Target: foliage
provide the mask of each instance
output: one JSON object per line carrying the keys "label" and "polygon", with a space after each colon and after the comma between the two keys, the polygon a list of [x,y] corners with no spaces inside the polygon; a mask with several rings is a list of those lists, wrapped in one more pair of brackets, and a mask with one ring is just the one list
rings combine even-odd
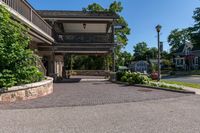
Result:
{"label": "foliage", "polygon": [[155,47],[151,47],[153,48],[148,48],[147,53],[146,51],[146,55],[148,59],[157,59],[158,51],[159,50]]}
{"label": "foliage", "polygon": [[65,66],[67,70],[72,70],[70,69],[79,70],[104,70],[105,68],[105,61],[106,61],[104,57],[98,56],[94,56],[78,55],[74,56],[76,55],[66,55],[65,58]]}
{"label": "foliage", "polygon": [[162,65],[167,68],[171,67],[173,64],[174,63],[170,60],[165,59],[162,61]]}
{"label": "foliage", "polygon": [[153,63],[152,62],[150,69],[150,71],[151,73],[159,71],[158,70],[158,65],[157,65]]}
{"label": "foliage", "polygon": [[42,73],[40,72],[36,66],[36,57],[31,50],[27,49],[30,41],[28,34],[28,29],[26,28],[21,24],[11,19],[11,16],[7,10],[2,6],[0,6],[0,88],[5,87],[10,87],[16,85],[25,84],[40,81],[43,77]]}
{"label": "foliage", "polygon": [[163,59],[170,60],[173,58],[173,54],[169,52],[165,51],[164,50],[161,54],[161,58]]}
{"label": "foliage", "polygon": [[195,21],[195,22],[194,26],[189,29],[192,29],[193,31],[192,38],[195,45],[199,48],[200,46],[200,8],[196,8],[194,12],[193,18]]}
{"label": "foliage", "polygon": [[148,50],[147,43],[143,42],[141,42],[137,44],[134,46],[134,52],[135,60],[146,60],[147,56],[147,54],[146,54]]}
{"label": "foliage", "polygon": [[148,84],[150,80],[147,76],[137,72],[132,72],[134,73],[129,72],[125,72],[123,76],[121,77],[121,81],[124,82],[126,82],[130,84]]}
{"label": "foliage", "polygon": [[117,72],[116,75],[116,79],[117,81],[121,81],[121,79],[125,73],[126,72]]}
{"label": "foliage", "polygon": [[160,81],[168,84],[172,84],[176,85],[189,87],[193,88],[200,89],[200,84],[194,83],[181,82],[177,81],[161,80],[163,81]]}
{"label": "foliage", "polygon": [[117,66],[128,66],[133,59],[133,55],[132,57],[131,53],[129,53],[125,51],[120,53],[119,53],[117,57],[117,63],[116,61]]}
{"label": "foliage", "polygon": [[157,87],[167,89],[176,90],[181,91],[179,90],[183,90],[182,87],[179,86],[169,85],[162,82],[151,82],[146,86]]}
{"label": "foliage", "polygon": [[175,52],[180,46],[184,44],[188,41],[191,41],[191,35],[192,31],[188,28],[184,29],[179,30],[181,29],[176,29],[172,30],[169,36],[168,37],[168,42],[171,47],[171,52]]}
{"label": "foliage", "polygon": [[[155,47],[148,47],[147,43],[145,42],[139,42],[141,43],[137,43],[134,47],[134,51],[133,49],[134,55],[134,60],[137,61],[142,60],[157,59],[158,53],[158,49]],[[162,51],[161,54],[161,58],[164,59],[170,60],[172,58],[172,54],[167,52],[168,51]]]}

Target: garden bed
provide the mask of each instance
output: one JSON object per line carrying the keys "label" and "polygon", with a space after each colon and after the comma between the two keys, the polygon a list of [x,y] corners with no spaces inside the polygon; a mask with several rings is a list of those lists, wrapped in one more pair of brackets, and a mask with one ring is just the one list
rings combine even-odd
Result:
{"label": "garden bed", "polygon": [[168,84],[162,82],[158,82],[152,81],[148,76],[141,74],[143,73],[133,72],[134,73],[130,72],[126,72],[124,73],[117,73],[116,76],[117,81],[114,83],[118,83],[128,85],[133,85],[133,86],[149,88],[165,90],[170,91],[186,93],[190,93],[194,94],[194,92],[184,90],[181,86],[178,85]]}
{"label": "garden bed", "polygon": [[183,89],[178,89],[163,87],[159,87],[147,85],[141,84],[132,84],[132,85],[127,83],[127,82],[116,81],[114,82],[113,80],[113,83],[121,84],[129,86],[142,87],[146,88],[155,89],[167,91],[177,92],[180,93],[194,94],[196,93],[192,91],[188,91]]}
{"label": "garden bed", "polygon": [[40,82],[29,84],[18,86],[11,87],[7,89],[7,90],[0,93],[0,102],[12,102],[24,100],[34,99],[40,97],[45,96],[52,93],[53,91],[53,79],[49,77],[44,80]]}

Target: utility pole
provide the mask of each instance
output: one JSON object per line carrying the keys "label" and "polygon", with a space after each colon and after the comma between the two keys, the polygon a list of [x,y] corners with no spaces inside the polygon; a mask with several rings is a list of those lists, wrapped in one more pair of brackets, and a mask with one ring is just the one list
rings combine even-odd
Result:
{"label": "utility pole", "polygon": [[158,36],[158,81],[160,81],[161,77],[161,71],[160,58],[160,52],[161,54],[160,47],[160,33],[162,26],[161,25],[157,25],[156,28]]}

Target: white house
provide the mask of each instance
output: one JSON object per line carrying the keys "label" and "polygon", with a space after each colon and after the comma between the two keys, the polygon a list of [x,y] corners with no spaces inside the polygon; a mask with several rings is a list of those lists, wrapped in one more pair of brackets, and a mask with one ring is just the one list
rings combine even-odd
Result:
{"label": "white house", "polygon": [[149,71],[149,63],[146,61],[133,61],[135,62],[131,62],[130,66],[129,64],[129,69],[133,72],[138,72],[145,73]]}

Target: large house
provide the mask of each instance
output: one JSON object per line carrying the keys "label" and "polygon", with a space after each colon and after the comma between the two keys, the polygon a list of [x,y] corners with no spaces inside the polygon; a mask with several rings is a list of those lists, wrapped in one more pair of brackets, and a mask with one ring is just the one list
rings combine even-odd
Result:
{"label": "large house", "polygon": [[174,60],[174,63],[177,70],[198,70],[200,67],[200,49],[192,45],[192,43],[188,42],[186,42],[186,43],[180,46],[177,50],[174,55],[175,56],[173,60]]}
{"label": "large house", "polygon": [[103,56],[112,55],[113,59],[113,71],[115,71],[115,58],[114,49],[116,45],[114,38],[114,36],[116,21],[119,17],[115,13],[103,12],[98,13],[78,11],[70,11],[48,10],[36,10],[25,0],[0,0],[0,4],[5,6],[9,11],[12,15],[13,19],[14,19],[29,27],[29,33],[32,40],[30,44],[30,49],[38,51],[35,53],[42,57],[43,64],[47,71],[46,74],[52,76],[62,76],[64,61],[64,54],[88,54],[99,55]]}

